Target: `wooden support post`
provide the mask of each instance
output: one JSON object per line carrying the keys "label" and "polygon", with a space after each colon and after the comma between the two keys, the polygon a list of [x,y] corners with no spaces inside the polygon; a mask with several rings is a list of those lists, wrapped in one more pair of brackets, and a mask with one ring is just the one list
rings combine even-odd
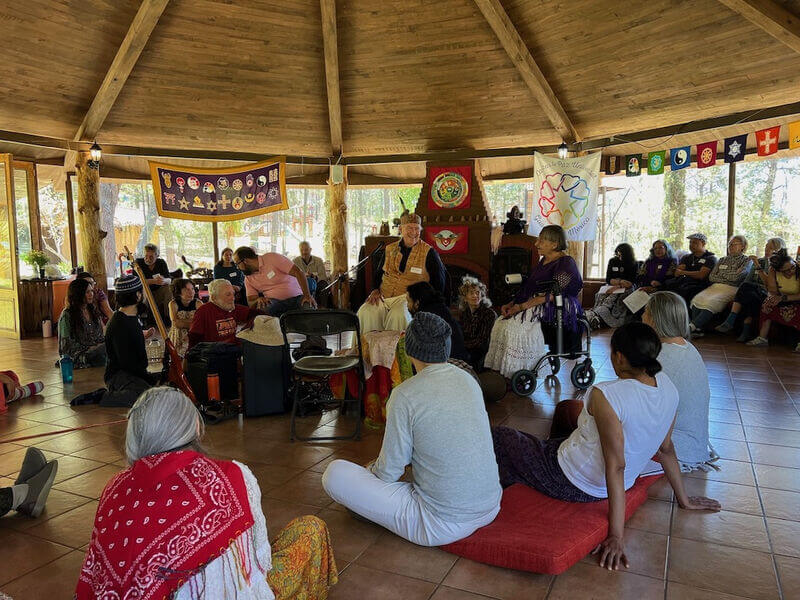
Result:
{"label": "wooden support post", "polygon": [[92,274],[97,285],[105,291],[107,285],[103,242],[100,226],[100,182],[99,169],[93,168],[88,165],[91,155],[87,152],[80,152],[76,165],[78,181],[78,215],[80,226],[80,234],[83,253],[83,263],[86,270]]}
{"label": "wooden support post", "polygon": [[70,256],[73,269],[78,266],[76,228],[72,182],[73,172],[67,172],[66,177],[65,191],[67,201],[68,233],[70,244]]}
{"label": "wooden support post", "polygon": [[[348,271],[347,216],[346,194],[347,190],[347,170],[345,166],[344,173],[344,180],[340,183],[334,183],[329,172],[328,187],[326,197],[326,205],[328,213],[328,221],[330,229],[328,233],[331,245],[331,253],[332,277]],[[349,285],[342,286],[341,294],[342,300],[340,304],[338,285],[333,288],[332,298],[337,308],[343,309],[349,307]]]}
{"label": "wooden support post", "polygon": [[734,234],[735,224],[735,201],[736,179],[736,162],[731,162],[729,165],[728,200],[727,221],[727,238],[729,239]]}
{"label": "wooden support post", "polygon": [[[581,241],[568,241],[568,247],[567,252],[575,261],[580,271],[583,271],[585,248],[585,242]],[[585,278],[585,271],[583,274]]]}
{"label": "wooden support post", "polygon": [[218,263],[220,259],[219,239],[218,228],[218,224],[215,220],[212,224],[213,250],[214,254],[214,264]]}

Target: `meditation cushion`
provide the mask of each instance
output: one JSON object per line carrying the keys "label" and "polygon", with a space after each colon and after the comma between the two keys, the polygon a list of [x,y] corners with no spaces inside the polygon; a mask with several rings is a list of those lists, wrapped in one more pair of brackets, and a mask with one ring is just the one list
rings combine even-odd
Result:
{"label": "meditation cushion", "polygon": [[[589,503],[570,503],[548,497],[523,484],[515,484],[504,490],[499,514],[492,523],[479,529],[468,537],[440,548],[446,551],[479,562],[512,569],[549,574],[560,574],[584,557],[606,538],[608,527],[608,500]],[[647,499],[647,490],[661,475],[639,478],[633,487],[626,492],[626,520],[630,518],[638,507]]]}

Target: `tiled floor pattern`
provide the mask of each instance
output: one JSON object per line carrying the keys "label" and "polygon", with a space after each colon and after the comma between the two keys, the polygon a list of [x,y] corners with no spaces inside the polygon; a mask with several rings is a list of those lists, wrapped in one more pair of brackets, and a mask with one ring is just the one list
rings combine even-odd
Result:
{"label": "tiled floor pattern", "polygon": [[[698,342],[707,363],[713,389],[710,419],[711,440],[722,457],[720,470],[685,477],[690,493],[711,495],[721,501],[725,510],[715,515],[679,511],[668,487],[660,482],[626,528],[626,543],[632,567],[624,573],[601,570],[590,556],[560,576],[535,575],[485,566],[435,549],[414,546],[375,526],[356,521],[325,495],[319,476],[329,461],[337,457],[365,462],[375,457],[381,442],[381,433],[368,430],[359,442],[289,443],[286,416],[246,420],[241,428],[236,420],[207,428],[205,442],[210,454],[245,461],[258,477],[263,493],[263,507],[272,534],[297,515],[314,513],[328,521],[341,577],[330,598],[364,600],[375,599],[432,600],[633,598],[637,599],[799,599],[800,591],[800,358],[785,348],[751,349],[716,336]],[[35,444],[59,460],[59,474],[44,515],[36,521],[16,515],[0,518],[0,589],[18,600],[70,598],[90,533],[98,497],[107,479],[124,466],[122,450],[123,423],[0,445],[0,485],[12,484],[27,445]],[[0,440],[112,421],[122,417],[125,411],[67,405],[70,398],[101,385],[101,371],[77,371],[74,384],[63,385],[53,363],[56,353],[55,339],[18,342],[0,340],[1,368],[17,370],[24,380],[43,379],[47,385],[42,395],[12,406],[0,419]],[[541,384],[531,400],[510,394],[488,409],[492,421],[546,435],[555,402],[573,396],[567,365],[552,385]],[[607,334],[596,337],[593,354],[600,379],[612,379]],[[340,432],[352,424],[339,422],[335,414],[303,419],[303,431]]]}

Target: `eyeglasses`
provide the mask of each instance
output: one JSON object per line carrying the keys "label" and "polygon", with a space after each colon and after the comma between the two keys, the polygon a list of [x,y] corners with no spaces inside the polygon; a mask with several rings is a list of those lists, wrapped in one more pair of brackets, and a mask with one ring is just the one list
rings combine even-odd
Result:
{"label": "eyeglasses", "polygon": [[245,260],[244,259],[240,259],[242,260],[234,261],[234,265],[238,268],[240,264],[245,262]]}

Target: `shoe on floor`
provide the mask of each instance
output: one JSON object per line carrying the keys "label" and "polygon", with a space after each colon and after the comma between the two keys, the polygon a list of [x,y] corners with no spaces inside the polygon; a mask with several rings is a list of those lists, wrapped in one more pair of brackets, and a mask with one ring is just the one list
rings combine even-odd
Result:
{"label": "shoe on floor", "polygon": [[705,332],[698,330],[695,330],[691,331],[691,338],[694,339],[701,338],[705,336]]}
{"label": "shoe on floor", "polygon": [[751,340],[749,332],[745,331],[743,331],[736,340],[737,343],[746,343]]}
{"label": "shoe on floor", "polygon": [[34,518],[40,516],[45,507],[46,501],[48,496],[57,472],[58,464],[56,460],[49,462],[35,475],[24,482],[29,486],[28,493],[24,501],[16,510],[21,513]]}
{"label": "shoe on floor", "polygon": [[753,339],[747,342],[747,346],[758,347],[764,347],[768,346],[768,340],[760,336],[758,336]]}
{"label": "shoe on floor", "polygon": [[715,331],[716,331],[723,334],[728,333],[733,330],[733,326],[731,325],[727,322],[724,322],[719,325],[715,327]]}
{"label": "shoe on floor", "polygon": [[47,460],[43,452],[37,448],[29,447],[26,452],[20,471],[14,485],[25,483],[32,477],[41,471],[47,465]]}

